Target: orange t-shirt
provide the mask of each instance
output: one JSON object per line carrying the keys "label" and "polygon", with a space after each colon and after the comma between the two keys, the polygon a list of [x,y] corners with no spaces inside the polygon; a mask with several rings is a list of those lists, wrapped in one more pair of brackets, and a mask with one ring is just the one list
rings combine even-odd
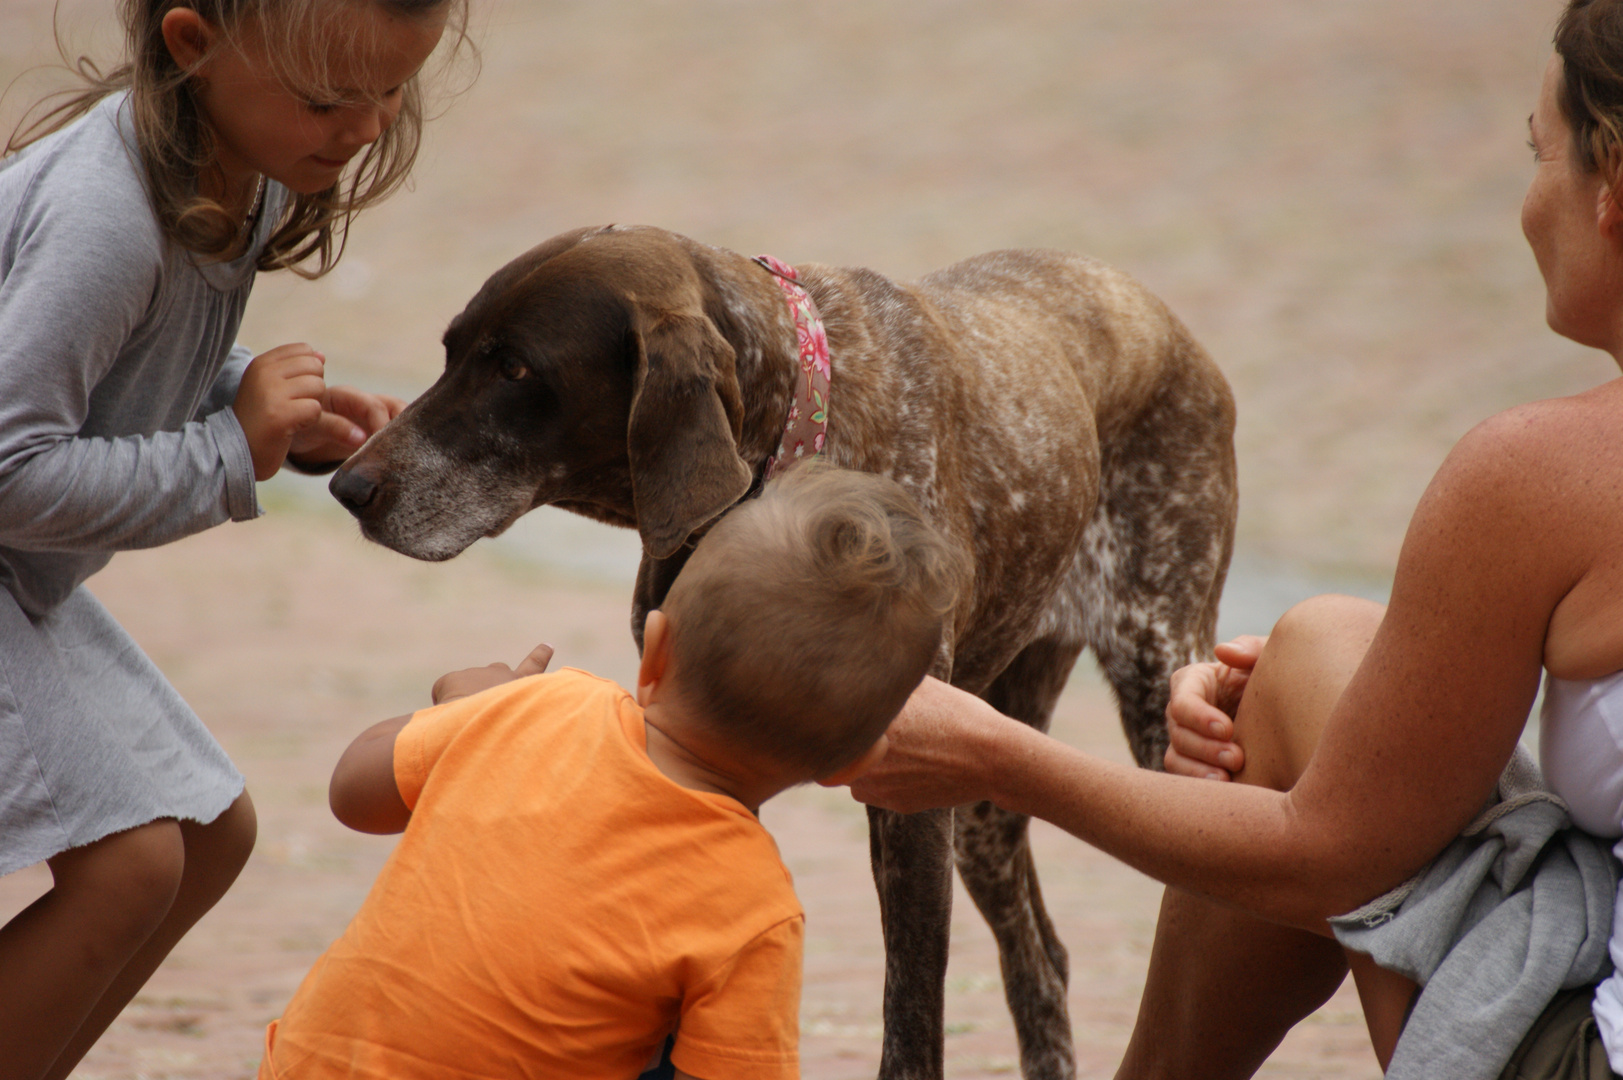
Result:
{"label": "orange t-shirt", "polygon": [[587,673],[568,670],[516,681],[416,714],[396,737],[394,777],[413,818],[353,922],[310,971],[268,1036],[262,1080],[566,1077],[582,1080],[632,1080],[647,1067],[668,1032],[678,1031],[672,1062],[703,1080],[796,1079],[803,915],[773,840],[752,814],[732,798],[683,788],[659,772],[647,756],[642,711],[622,688]]}

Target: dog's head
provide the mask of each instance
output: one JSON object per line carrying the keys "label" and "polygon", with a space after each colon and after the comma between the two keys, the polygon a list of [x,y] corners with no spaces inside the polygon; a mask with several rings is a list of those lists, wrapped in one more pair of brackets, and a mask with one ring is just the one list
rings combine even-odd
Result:
{"label": "dog's head", "polygon": [[426,561],[450,559],[482,536],[496,535],[536,505],[556,504],[608,521],[638,528],[648,555],[664,559],[749,490],[753,472],[737,451],[743,413],[733,350],[704,311],[705,290],[686,241],[659,229],[610,227],[572,231],[544,243],[494,273],[445,333],[446,369],[436,383],[346,462],[330,483],[330,491],[356,516],[367,538]]}

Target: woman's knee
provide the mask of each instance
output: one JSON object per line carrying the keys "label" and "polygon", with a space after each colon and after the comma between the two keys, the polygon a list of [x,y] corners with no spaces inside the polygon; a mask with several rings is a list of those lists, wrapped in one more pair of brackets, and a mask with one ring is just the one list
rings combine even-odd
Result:
{"label": "woman's knee", "polygon": [[1314,668],[1357,666],[1385,613],[1384,605],[1366,599],[1338,594],[1325,594],[1307,599],[1293,606],[1282,615],[1269,637],[1264,656],[1269,652],[1287,656],[1292,660],[1305,661]]}
{"label": "woman's knee", "polygon": [[1384,613],[1382,604],[1343,595],[1325,595],[1306,600],[1289,609],[1276,623],[1249,682],[1236,719],[1236,738],[1245,753],[1246,765],[1236,780],[1283,790],[1293,786],[1310,760],[1333,707],[1363,658]]}

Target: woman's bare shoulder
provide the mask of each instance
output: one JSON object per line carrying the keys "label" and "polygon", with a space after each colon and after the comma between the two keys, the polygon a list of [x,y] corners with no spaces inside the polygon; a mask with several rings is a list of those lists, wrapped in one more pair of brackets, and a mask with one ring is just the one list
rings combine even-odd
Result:
{"label": "woman's bare shoulder", "polygon": [[1438,473],[1438,481],[1485,486],[1482,492],[1500,501],[1507,498],[1527,501],[1536,507],[1553,498],[1573,497],[1572,484],[1589,490],[1599,478],[1623,480],[1623,379],[1615,379],[1580,394],[1525,403],[1489,417],[1468,431],[1449,453]]}

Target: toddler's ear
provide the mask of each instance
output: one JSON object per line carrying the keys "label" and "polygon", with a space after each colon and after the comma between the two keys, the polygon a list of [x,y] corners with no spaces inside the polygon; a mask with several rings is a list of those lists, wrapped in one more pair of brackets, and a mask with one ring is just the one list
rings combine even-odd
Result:
{"label": "toddler's ear", "polygon": [[830,774],[817,780],[820,785],[827,787],[834,787],[848,785],[879,762],[888,750],[888,736],[882,734],[876,742],[857,760]]}
{"label": "toddler's ear", "polygon": [[660,682],[665,676],[668,665],[670,646],[669,622],[661,610],[655,609],[647,613],[644,629],[644,646],[638,674],[636,699],[639,706],[646,708],[652,700]]}

